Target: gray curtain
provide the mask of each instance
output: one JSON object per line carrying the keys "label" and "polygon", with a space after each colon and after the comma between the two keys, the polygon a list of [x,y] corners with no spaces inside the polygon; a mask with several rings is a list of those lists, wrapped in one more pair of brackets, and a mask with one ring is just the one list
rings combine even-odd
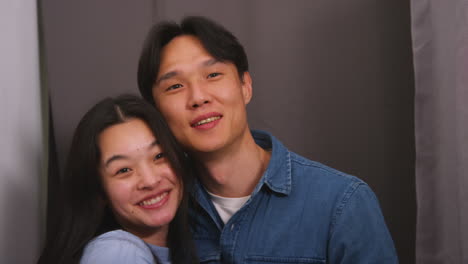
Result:
{"label": "gray curtain", "polygon": [[38,30],[36,1],[16,0],[0,1],[0,30],[1,34],[0,49],[0,97],[2,101],[0,105],[0,257],[0,263],[35,263],[39,254],[43,236],[45,196],[44,184],[47,158],[45,151],[44,141],[46,132],[43,121],[42,92],[40,83]]}
{"label": "gray curtain", "polygon": [[410,27],[410,6],[408,1],[386,1],[364,0],[345,1],[331,0],[244,0],[230,1],[208,0],[191,1],[185,0],[141,0],[137,1],[117,0],[97,1],[91,0],[73,1],[43,0],[44,31],[55,137],[59,162],[62,168],[74,128],[85,111],[100,98],[126,92],[138,93],[136,86],[136,71],[138,55],[145,35],[152,23],[164,19],[178,20],[185,15],[203,15],[215,19],[234,32],[245,46],[249,59],[254,91],[253,99],[247,108],[251,127],[270,131],[293,151],[359,177],[369,183],[379,199],[386,220],[395,242],[401,263],[413,264],[416,214],[414,167],[414,91]]}
{"label": "gray curtain", "polygon": [[412,31],[416,88],[415,109],[416,125],[415,129],[417,154],[416,171],[418,212],[417,217],[417,234],[416,255],[418,264],[468,263],[468,117],[468,1],[464,0],[441,1],[437,0],[412,0]]}

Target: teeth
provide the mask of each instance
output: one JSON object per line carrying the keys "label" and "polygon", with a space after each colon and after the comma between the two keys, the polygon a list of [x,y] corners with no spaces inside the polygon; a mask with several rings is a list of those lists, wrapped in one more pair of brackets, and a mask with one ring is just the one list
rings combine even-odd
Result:
{"label": "teeth", "polygon": [[164,198],[166,197],[168,193],[166,192],[162,194],[161,195],[148,200],[142,201],[144,202],[139,203],[139,205],[143,205],[145,206],[152,205],[159,202]]}
{"label": "teeth", "polygon": [[207,123],[212,122],[221,118],[220,116],[214,116],[216,117],[211,117],[200,121],[195,124],[195,126],[197,126],[202,125]]}

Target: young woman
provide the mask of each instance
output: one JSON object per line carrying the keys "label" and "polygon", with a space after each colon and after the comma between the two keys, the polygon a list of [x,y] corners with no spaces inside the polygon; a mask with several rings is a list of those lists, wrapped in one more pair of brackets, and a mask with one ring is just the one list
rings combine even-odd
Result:
{"label": "young woman", "polygon": [[76,129],[71,147],[63,180],[62,209],[55,234],[49,237],[39,263],[174,263],[197,263],[187,221],[188,195],[192,177],[188,159],[173,137],[162,116],[153,106],[134,96],[121,96],[114,99],[104,99],[87,112]]}

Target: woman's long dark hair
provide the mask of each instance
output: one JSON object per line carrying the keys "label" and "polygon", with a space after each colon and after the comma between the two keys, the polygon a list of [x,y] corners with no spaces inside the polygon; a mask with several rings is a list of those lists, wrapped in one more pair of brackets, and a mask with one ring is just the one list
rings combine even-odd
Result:
{"label": "woman's long dark hair", "polygon": [[98,168],[100,160],[100,151],[98,145],[98,139],[101,132],[108,127],[125,122],[130,119],[136,118],[145,122],[158,140],[176,174],[183,183],[183,197],[175,217],[170,223],[167,243],[170,250],[172,263],[197,263],[196,255],[190,233],[187,216],[189,193],[193,179],[190,161],[174,138],[162,116],[155,108],[145,101],[135,96],[125,95],[115,98],[108,98],[101,101],[88,111],[83,117],[75,131],[67,162],[63,183],[61,187],[60,212],[56,230],[47,240],[44,250],[38,262],[39,264],[60,263],[79,263],[85,245],[93,238],[107,231],[121,228],[115,219],[110,209],[104,202],[105,196],[100,179]]}

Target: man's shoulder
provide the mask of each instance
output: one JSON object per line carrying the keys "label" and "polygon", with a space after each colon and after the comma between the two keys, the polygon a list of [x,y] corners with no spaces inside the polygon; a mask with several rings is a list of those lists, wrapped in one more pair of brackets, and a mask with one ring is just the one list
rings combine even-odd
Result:
{"label": "man's shoulder", "polygon": [[366,184],[365,182],[357,177],[338,170],[328,166],[316,161],[311,160],[291,151],[289,151],[291,159],[292,175],[299,180],[312,181],[317,184],[319,183],[328,184],[332,183],[340,185],[359,184]]}
{"label": "man's shoulder", "polygon": [[303,205],[308,207],[308,211],[317,213],[326,218],[325,222],[329,222],[334,226],[337,220],[344,210],[357,201],[359,201],[360,206],[365,207],[375,207],[378,212],[377,200],[372,190],[363,180],[320,163],[301,156],[293,152],[290,152],[292,185],[290,198],[294,200],[309,201]]}
{"label": "man's shoulder", "polygon": [[273,153],[269,168],[271,173],[276,175],[272,177],[276,180],[286,177],[287,181],[291,180],[294,188],[307,188],[306,192],[312,190],[319,192],[328,191],[330,195],[333,191],[336,195],[341,192],[345,192],[350,188],[356,188],[361,185],[368,185],[357,177],[343,172],[302,156],[290,150],[269,132],[258,130],[252,130],[252,135],[254,136],[256,143],[265,149],[271,148]]}

